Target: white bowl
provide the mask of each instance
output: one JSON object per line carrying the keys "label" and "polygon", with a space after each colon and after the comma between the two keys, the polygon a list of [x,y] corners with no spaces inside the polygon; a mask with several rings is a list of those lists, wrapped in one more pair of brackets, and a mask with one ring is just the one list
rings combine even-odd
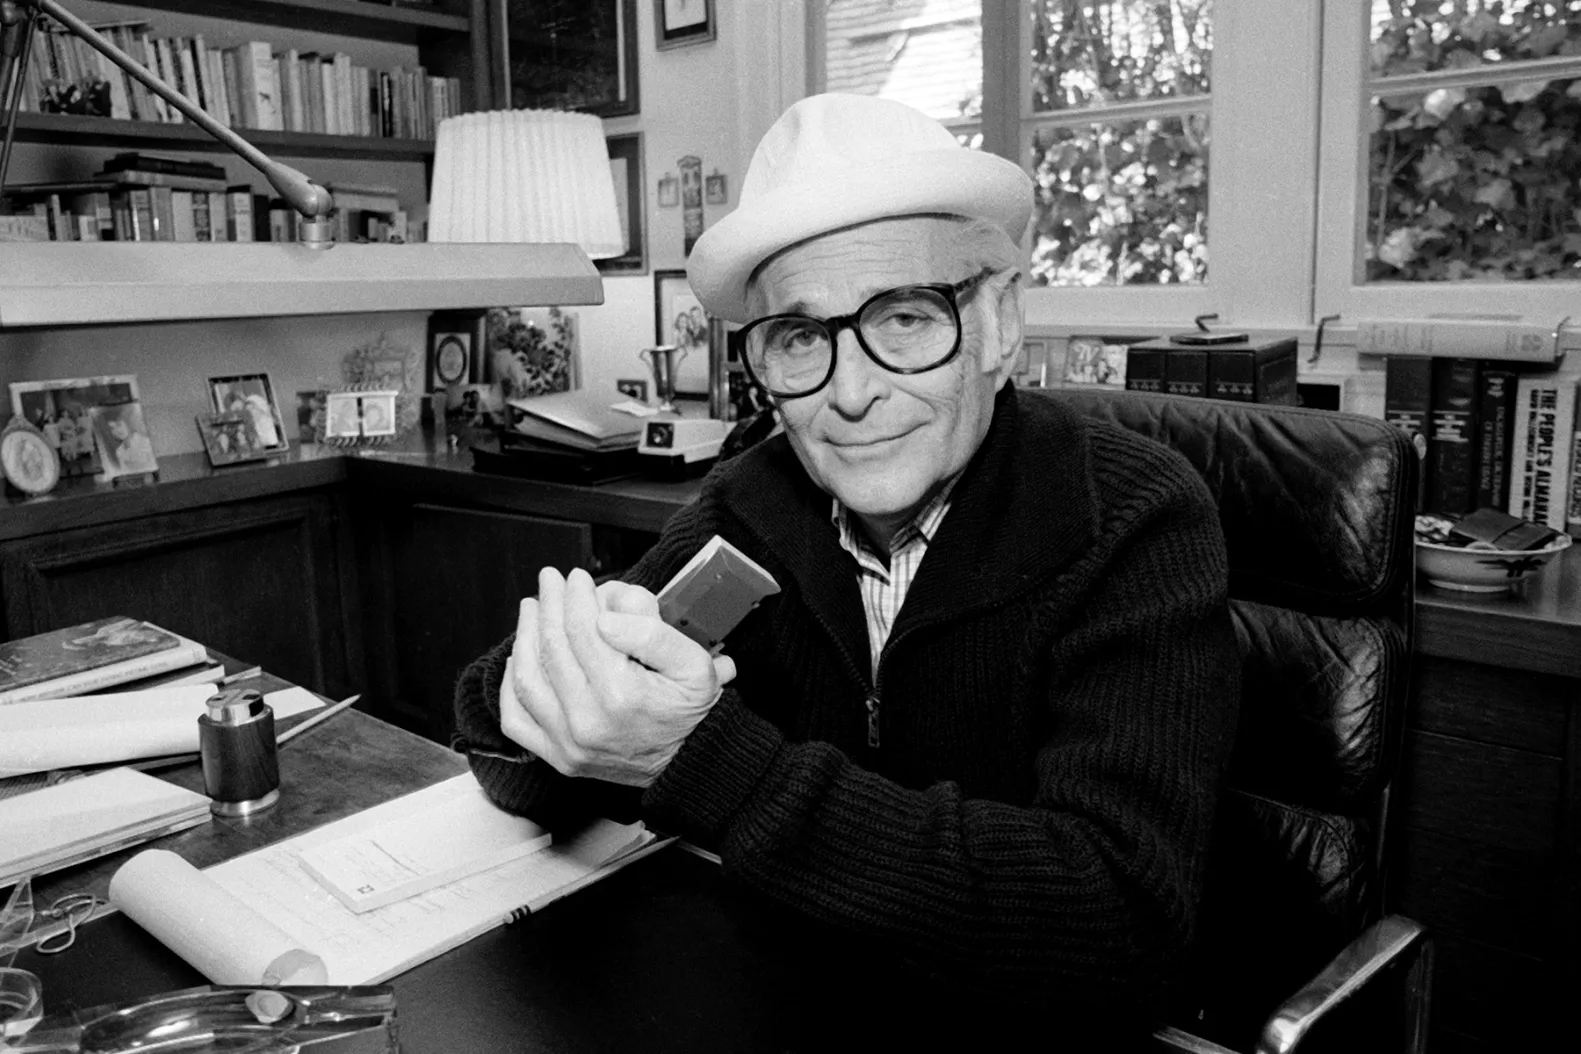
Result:
{"label": "white bowl", "polygon": [[1416,539],[1416,564],[1431,584],[1447,589],[1471,592],[1494,593],[1506,591],[1540,569],[1557,554],[1569,547],[1572,541],[1570,535],[1560,535],[1546,547],[1534,550],[1505,550],[1478,543],[1471,547],[1458,547]]}

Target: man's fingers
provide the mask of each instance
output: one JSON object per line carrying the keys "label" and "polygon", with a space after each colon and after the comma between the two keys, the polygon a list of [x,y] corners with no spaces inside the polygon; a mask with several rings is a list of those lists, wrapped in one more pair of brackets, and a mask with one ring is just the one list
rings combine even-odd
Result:
{"label": "man's fingers", "polygon": [[598,585],[598,595],[604,609],[634,615],[658,615],[659,608],[656,596],[643,587],[616,580],[612,580]]}
{"label": "man's fingers", "polygon": [[566,725],[563,705],[556,691],[544,676],[540,646],[542,607],[536,599],[528,598],[522,602],[517,634],[511,658],[507,662],[506,680],[519,707],[531,717],[536,727],[556,736],[562,736]]}
{"label": "man's fingers", "polygon": [[508,659],[506,665],[500,691],[500,725],[502,733],[509,739],[542,760],[550,760],[556,753],[554,746],[538,724],[521,704],[514,687],[514,659]]}
{"label": "man's fingers", "polygon": [[610,646],[672,680],[692,680],[699,675],[700,659],[706,660],[709,654],[698,644],[656,618],[605,611],[598,619],[599,632]]}
{"label": "man's fingers", "polygon": [[735,678],[737,671],[734,661],[730,657],[721,655],[713,658],[713,662],[716,679],[720,686],[727,684]]}
{"label": "man's fingers", "polygon": [[540,570],[538,595],[539,613],[538,649],[542,671],[564,707],[574,706],[587,689],[587,680],[566,638],[565,623],[565,580],[555,568],[547,567]]}
{"label": "man's fingers", "polygon": [[598,633],[596,624],[600,611],[599,598],[590,575],[585,571],[576,568],[567,575],[564,586],[563,619],[564,632],[571,653],[588,685],[603,698],[609,699],[612,676],[625,664],[625,657],[611,649]]}

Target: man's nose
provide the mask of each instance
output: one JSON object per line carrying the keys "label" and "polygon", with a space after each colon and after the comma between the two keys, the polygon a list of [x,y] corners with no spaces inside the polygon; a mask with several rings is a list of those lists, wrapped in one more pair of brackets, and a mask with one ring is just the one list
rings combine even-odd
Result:
{"label": "man's nose", "polygon": [[885,373],[867,354],[861,346],[855,327],[846,327],[839,332],[835,349],[835,369],[829,383],[829,397],[832,406],[845,417],[859,418],[881,393],[885,378],[881,375]]}

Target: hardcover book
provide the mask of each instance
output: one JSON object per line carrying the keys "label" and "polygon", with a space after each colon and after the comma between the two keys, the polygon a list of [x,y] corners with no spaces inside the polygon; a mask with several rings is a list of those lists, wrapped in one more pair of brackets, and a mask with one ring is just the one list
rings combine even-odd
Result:
{"label": "hardcover book", "polygon": [[175,635],[145,622],[123,617],[111,617],[97,620],[55,631],[0,644],[0,692],[21,688],[68,675],[178,647],[182,640]]}
{"label": "hardcover book", "polygon": [[1570,461],[1576,415],[1577,379],[1572,375],[1562,377],[1554,373],[1522,375],[1517,385],[1517,392],[1508,514],[1561,530],[1566,530],[1567,491],[1570,475]]}
{"label": "hardcover book", "polygon": [[1477,489],[1476,424],[1474,417],[1479,395],[1480,364],[1476,359],[1438,358],[1432,360],[1432,394],[1431,399],[1428,484],[1425,505],[1428,511],[1457,515],[1473,512]]}
{"label": "hardcover book", "polygon": [[1423,502],[1429,486],[1428,439],[1428,421],[1430,413],[1432,360],[1428,358],[1389,356],[1386,360],[1385,419],[1406,431],[1421,460],[1422,478],[1418,493],[1417,511],[1421,511]]}
{"label": "hardcover book", "polygon": [[1566,529],[1572,537],[1581,538],[1581,428],[1574,433],[1571,448],[1571,467],[1570,471]]}
{"label": "hardcover book", "polygon": [[1486,364],[1482,372],[1477,417],[1477,452],[1478,474],[1475,508],[1507,509],[1509,494],[1510,450],[1514,417],[1514,402],[1518,377],[1513,371],[1494,369]]}

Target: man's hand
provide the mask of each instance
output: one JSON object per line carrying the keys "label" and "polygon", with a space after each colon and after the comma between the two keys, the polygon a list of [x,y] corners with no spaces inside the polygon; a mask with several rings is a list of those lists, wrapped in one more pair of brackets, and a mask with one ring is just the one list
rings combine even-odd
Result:
{"label": "man's hand", "polygon": [[644,787],[653,782],[718,698],[721,687],[735,676],[734,662],[727,657],[716,657],[659,619],[657,600],[646,589],[612,581],[596,588],[587,572],[575,569],[565,578],[550,567],[540,572],[538,597],[522,601],[515,643],[500,694],[501,729],[507,737],[564,774]]}

